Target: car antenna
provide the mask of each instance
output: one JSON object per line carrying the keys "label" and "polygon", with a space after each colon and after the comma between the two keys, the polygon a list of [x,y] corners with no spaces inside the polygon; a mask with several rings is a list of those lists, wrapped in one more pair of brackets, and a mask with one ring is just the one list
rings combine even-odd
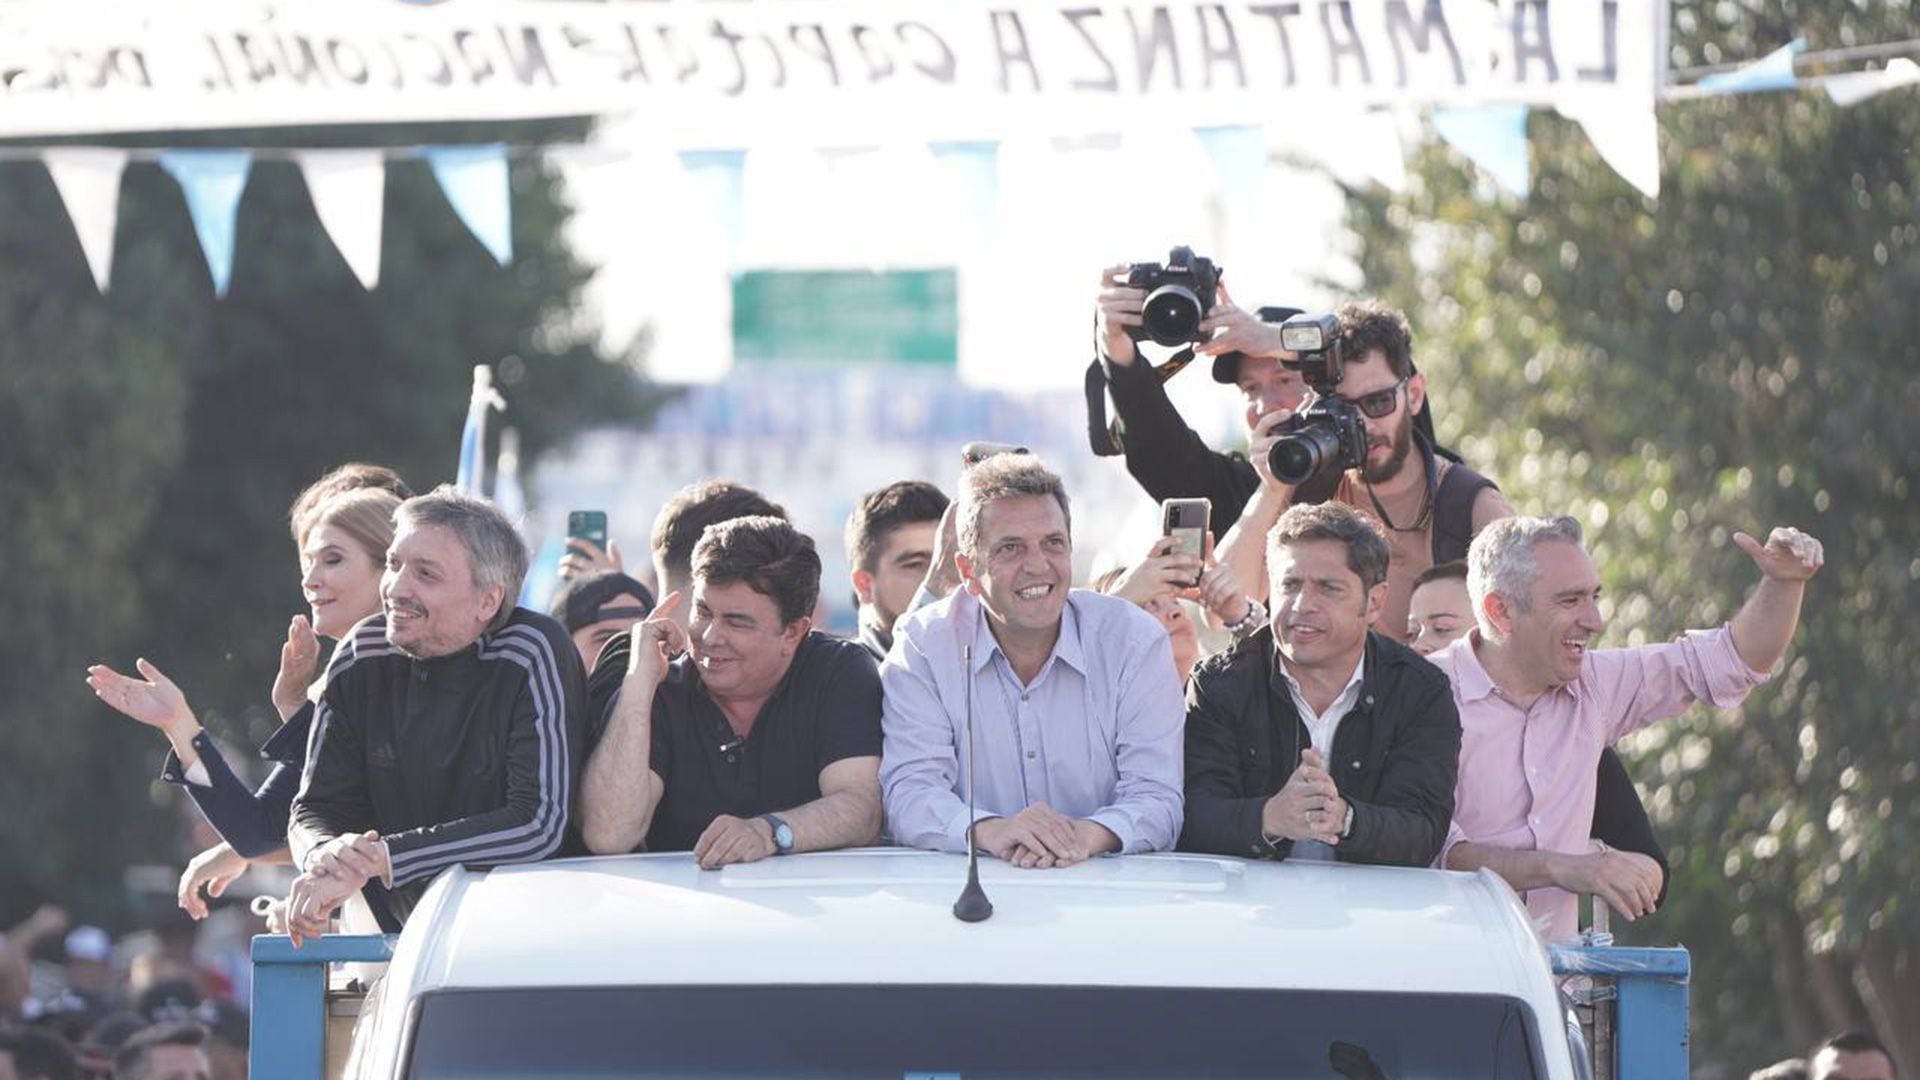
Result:
{"label": "car antenna", "polygon": [[977,924],[993,915],[993,907],[980,884],[978,870],[978,849],[975,842],[975,779],[973,725],[973,670],[971,662],[971,642],[963,647],[963,669],[966,681],[965,708],[966,767],[969,822],[966,833],[968,852],[968,875],[966,885],[952,907],[954,916],[964,922]]}

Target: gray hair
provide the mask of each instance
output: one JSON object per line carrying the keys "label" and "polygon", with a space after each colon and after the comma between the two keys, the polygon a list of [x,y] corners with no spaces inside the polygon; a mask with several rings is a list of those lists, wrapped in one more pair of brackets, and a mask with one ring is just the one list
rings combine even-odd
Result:
{"label": "gray hair", "polygon": [[960,551],[975,559],[979,558],[980,528],[986,506],[994,500],[1008,497],[1049,496],[1056,500],[1071,532],[1071,512],[1063,481],[1036,458],[1027,454],[1000,454],[988,458],[964,471],[960,483],[960,509],[957,515],[957,535]]}
{"label": "gray hair", "polygon": [[1580,545],[1582,541],[1581,525],[1569,515],[1550,517],[1517,516],[1498,519],[1486,526],[1472,541],[1468,555],[1468,589],[1476,612],[1480,612],[1485,596],[1498,593],[1516,611],[1528,611],[1531,605],[1531,589],[1540,575],[1535,550],[1541,542],[1556,541]]}
{"label": "gray hair", "polygon": [[394,513],[397,528],[436,526],[447,529],[457,538],[469,555],[473,587],[483,591],[496,585],[503,589],[500,607],[486,629],[499,630],[511,617],[528,570],[529,554],[516,529],[491,501],[444,484],[429,493],[405,500]]}

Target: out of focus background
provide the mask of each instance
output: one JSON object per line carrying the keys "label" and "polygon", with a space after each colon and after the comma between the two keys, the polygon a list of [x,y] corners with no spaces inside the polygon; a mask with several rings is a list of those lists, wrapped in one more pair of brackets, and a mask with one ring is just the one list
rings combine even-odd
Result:
{"label": "out of focus background", "polygon": [[[1156,530],[1154,507],[1116,462],[1089,453],[1081,391],[1100,270],[1190,246],[1221,263],[1237,302],[1316,308],[1371,294],[1407,311],[1441,435],[1526,512],[1573,512],[1606,576],[1611,646],[1659,639],[1730,616],[1753,576],[1728,534],[1793,523],[1822,539],[1827,553],[1786,668],[1740,709],[1660,724],[1624,746],[1674,866],[1668,905],[1620,937],[1692,949],[1695,1074],[1736,1077],[1845,1028],[1873,1028],[1911,1073],[1920,1068],[1920,649],[1920,518],[1913,501],[1920,447],[1920,16],[1907,0],[1554,2],[1304,3],[1291,23],[1240,5],[1083,4],[1100,22],[1067,19],[1060,4],[491,0],[109,4],[0,0],[0,858],[0,926],[34,931],[32,999],[49,1009],[78,962],[245,1003],[245,895],[285,884],[252,872],[197,926],[173,905],[180,866],[212,839],[182,796],[156,779],[164,741],[101,706],[81,681],[87,664],[150,658],[176,679],[235,763],[278,725],[267,698],[288,616],[303,609],[285,511],[300,487],[344,460],[383,462],[421,490],[454,478],[476,364],[501,396],[478,461],[550,574],[570,509],[602,509],[633,566],[663,498],[695,479],[735,478],[785,504],[825,555],[829,625],[853,629],[840,529],[861,492],[914,476],[951,488],[961,442],[982,438],[1030,446],[1069,479],[1080,564],[1140,556]],[[1237,395],[1193,370],[1169,383],[1191,425],[1222,448],[1243,439]],[[1448,55],[1504,60],[1493,89],[1445,90]]]}

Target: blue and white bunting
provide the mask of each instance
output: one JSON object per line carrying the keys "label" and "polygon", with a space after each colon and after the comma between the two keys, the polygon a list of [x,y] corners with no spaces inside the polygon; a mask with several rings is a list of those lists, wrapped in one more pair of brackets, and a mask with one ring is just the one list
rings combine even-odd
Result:
{"label": "blue and white bunting", "polygon": [[310,150],[294,154],[305,178],[318,217],[343,258],[364,288],[371,289],[377,285],[381,263],[385,162],[381,150]]}
{"label": "blue and white bunting", "polygon": [[1705,77],[1695,83],[1694,88],[1700,96],[1712,96],[1791,89],[1798,85],[1794,70],[1794,58],[1806,49],[1805,38],[1795,39],[1761,59],[1734,70]]}
{"label": "blue and white bunting", "polygon": [[726,240],[726,265],[730,273],[737,271],[742,247],[745,151],[740,150],[680,151],[679,159],[697,197],[703,199],[709,214],[721,227]]}
{"label": "blue and white bunting", "polygon": [[234,254],[237,207],[249,174],[252,154],[244,150],[168,150],[159,155],[159,165],[181,185],[195,230],[210,272],[216,296],[225,297],[231,278]]}
{"label": "blue and white bunting", "polygon": [[1504,190],[1524,199],[1530,191],[1530,161],[1526,127],[1529,108],[1526,104],[1499,104],[1434,111],[1432,121],[1442,139],[1484,171]]}
{"label": "blue and white bunting", "polygon": [[121,177],[129,155],[124,149],[72,147],[46,150],[43,160],[70,216],[85,258],[100,294],[107,291],[111,270]]}
{"label": "blue and white bunting", "polygon": [[1264,128],[1250,126],[1196,127],[1195,134],[1204,150],[1219,184],[1222,197],[1229,207],[1245,206],[1253,197],[1262,173],[1267,168],[1269,152]]}
{"label": "blue and white bunting", "polygon": [[501,144],[429,147],[422,152],[453,209],[472,234],[503,268],[512,260],[511,189],[506,148]]}
{"label": "blue and white bunting", "polygon": [[997,229],[1000,210],[999,169],[999,143],[994,141],[932,143],[928,147],[936,166],[948,189],[947,194],[958,199],[958,205],[964,206],[974,227],[972,234],[982,245],[990,246]]}
{"label": "blue and white bunting", "polygon": [[1820,83],[1835,104],[1844,107],[1851,107],[1880,94],[1900,87],[1920,84],[1920,65],[1910,58],[1900,57],[1890,60],[1883,69],[1826,76]]}
{"label": "blue and white bunting", "polygon": [[1649,198],[1657,198],[1660,185],[1659,128],[1654,106],[1650,101],[1644,110],[1623,109],[1611,103],[1588,108],[1558,107],[1561,114],[1579,123],[1596,151],[1615,173]]}

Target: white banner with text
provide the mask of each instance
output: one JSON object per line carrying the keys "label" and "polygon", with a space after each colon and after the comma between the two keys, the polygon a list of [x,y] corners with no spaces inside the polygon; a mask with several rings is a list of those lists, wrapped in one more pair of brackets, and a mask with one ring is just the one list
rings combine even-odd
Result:
{"label": "white banner with text", "polygon": [[1273,126],[1305,111],[1521,103],[1584,113],[1652,109],[1663,63],[1665,0],[1291,0],[1239,3],[1153,3],[1142,0],[738,0],[565,0],[191,0],[73,3],[66,0],[18,0],[0,7],[0,137],[627,114],[679,149],[803,142],[819,146],[985,139],[1122,130],[1137,122]]}

